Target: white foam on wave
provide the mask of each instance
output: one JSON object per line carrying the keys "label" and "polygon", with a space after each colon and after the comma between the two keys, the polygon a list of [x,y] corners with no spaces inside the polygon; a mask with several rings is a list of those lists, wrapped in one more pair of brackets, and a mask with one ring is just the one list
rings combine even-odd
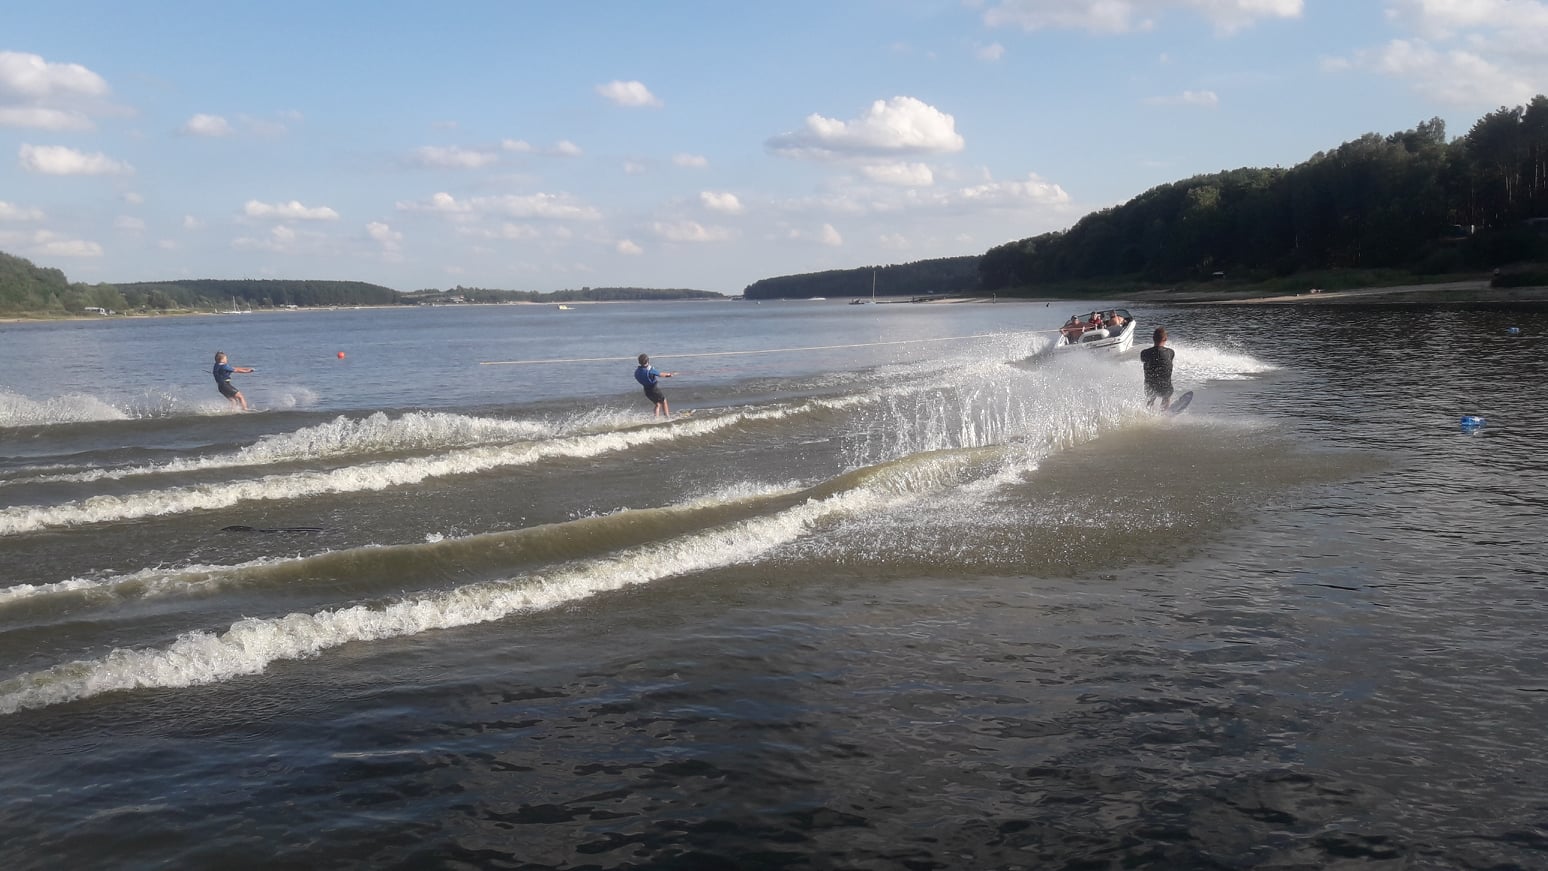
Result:
{"label": "white foam on wave", "polygon": [[108,692],[141,688],[178,688],[212,683],[262,672],[273,662],[306,658],[349,643],[398,637],[500,620],[521,613],[545,610],[625,587],[754,560],[828,522],[894,508],[957,482],[972,465],[966,458],[947,455],[879,471],[860,486],[825,498],[815,498],[779,512],[624,551],[608,558],[579,561],[511,580],[475,584],[377,606],[359,605],[312,613],[240,620],[221,633],[191,631],[162,649],[116,649],[100,659],[74,662],[0,681],[0,715],[76,700]]}
{"label": "white foam on wave", "polygon": [[32,482],[84,482],[121,479],[138,476],[254,466],[283,462],[296,462],[378,452],[442,448],[541,438],[554,434],[556,427],[548,422],[483,418],[450,413],[410,412],[395,419],[381,412],[354,420],[341,416],[331,421],[290,432],[263,436],[257,442],[231,453],[121,469],[99,469],[34,478]]}
{"label": "white foam on wave", "polygon": [[231,413],[231,404],[219,399],[190,399],[162,391],[150,390],[139,394],[117,395],[110,401],[87,394],[73,393],[42,399],[33,399],[10,390],[0,389],[0,427],[63,425],[107,421],[158,419],[180,416],[208,416]]}
{"label": "white foam on wave", "polygon": [[131,419],[128,413],[99,398],[83,394],[68,394],[41,400],[35,400],[7,390],[0,389],[0,427],[14,427]]}
{"label": "white foam on wave", "polygon": [[[349,551],[326,551],[298,557],[266,557],[232,565],[203,564],[169,567],[159,566],[122,574],[106,573],[93,577],[74,577],[55,582],[39,584],[18,584],[0,589],[0,608],[49,596],[68,596],[90,602],[109,602],[207,592],[220,587],[242,584],[253,571],[299,565],[335,554],[394,547],[372,544]],[[692,511],[726,505],[744,504],[797,492],[801,485],[795,482],[780,484],[743,481],[712,489],[671,505],[663,506],[663,510]],[[463,536],[434,532],[426,533],[422,539],[425,544],[507,536],[525,529]]]}
{"label": "white foam on wave", "polygon": [[[18,506],[0,510],[0,535],[22,534],[48,528],[176,514],[229,507],[244,502],[294,499],[324,494],[378,491],[435,478],[478,473],[498,468],[526,465],[557,458],[586,458],[677,439],[701,436],[745,421],[781,419],[811,409],[812,403],[797,404],[672,420],[669,425],[641,427],[622,431],[561,437],[512,445],[460,449],[434,456],[360,464],[340,468],[269,475],[262,478],[172,487],[124,496],[103,495],[52,506]],[[854,397],[848,399],[824,400],[821,404],[837,407],[875,397]]]}

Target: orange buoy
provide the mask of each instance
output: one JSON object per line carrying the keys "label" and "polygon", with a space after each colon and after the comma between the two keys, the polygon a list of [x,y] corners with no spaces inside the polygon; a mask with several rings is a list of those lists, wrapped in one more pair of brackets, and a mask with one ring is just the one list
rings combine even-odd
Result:
{"label": "orange buoy", "polygon": [[338,351],[337,354],[338,359],[345,359],[346,355],[344,351]]}

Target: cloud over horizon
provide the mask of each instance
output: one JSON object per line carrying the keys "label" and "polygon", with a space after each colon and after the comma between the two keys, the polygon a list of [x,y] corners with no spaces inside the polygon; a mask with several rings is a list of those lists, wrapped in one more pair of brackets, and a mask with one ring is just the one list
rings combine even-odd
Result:
{"label": "cloud over horizon", "polygon": [[886,100],[877,100],[860,116],[847,122],[816,114],[808,115],[803,129],[773,137],[767,143],[770,150],[780,156],[799,159],[827,160],[895,154],[941,154],[959,152],[965,147],[965,139],[956,131],[953,117],[913,97],[899,96]]}

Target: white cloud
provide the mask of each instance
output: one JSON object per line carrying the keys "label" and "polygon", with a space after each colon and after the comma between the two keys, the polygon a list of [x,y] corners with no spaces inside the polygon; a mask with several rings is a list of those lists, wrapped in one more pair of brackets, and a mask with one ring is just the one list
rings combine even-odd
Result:
{"label": "white cloud", "polygon": [[498,155],[484,150],[467,149],[456,146],[423,146],[413,151],[412,160],[420,166],[436,168],[477,169],[498,162]]}
{"label": "white cloud", "polygon": [[1218,94],[1210,90],[1202,90],[1198,91],[1188,90],[1179,94],[1153,97],[1145,99],[1145,103],[1149,105],[1162,106],[1191,106],[1207,108],[1217,108],[1219,104]]}
{"label": "white cloud", "polygon": [[388,262],[396,262],[401,261],[401,243],[403,239],[403,233],[392,229],[388,224],[380,222],[371,222],[366,225],[366,233],[373,240],[379,243],[384,260]]}
{"label": "white cloud", "polygon": [[1248,27],[1264,18],[1298,19],[1304,12],[1304,0],[1002,0],[983,12],[983,20],[989,27],[1018,27],[1027,31],[1062,29],[1081,30],[1102,34],[1115,34],[1150,30],[1157,26],[1156,16],[1170,9],[1182,9],[1198,14],[1210,22],[1218,34],[1227,35]]}
{"label": "white cloud", "polygon": [[371,222],[366,225],[366,231],[368,236],[381,244],[386,250],[396,250],[403,237],[401,232],[393,230],[388,224],[380,222]]}
{"label": "white cloud", "polygon": [[1322,69],[1331,72],[1359,69],[1407,81],[1417,91],[1437,101],[1459,107],[1492,108],[1502,104],[1523,104],[1548,86],[1548,65],[1533,70],[1519,63],[1499,63],[1468,50],[1457,48],[1447,50],[1439,49],[1422,40],[1395,39],[1380,48],[1358,52],[1353,58],[1325,60]]}
{"label": "white cloud", "polygon": [[636,160],[625,160],[623,168],[625,173],[629,175],[642,175],[647,172],[647,168],[645,164]]}
{"label": "white cloud", "polygon": [[1387,20],[1409,34],[1347,56],[1322,59],[1322,70],[1332,73],[1363,71],[1404,81],[1414,90],[1432,100],[1475,111],[1505,104],[1519,104],[1548,89],[1548,22],[1548,3],[1543,0],[1386,0]]}
{"label": "white cloud", "polygon": [[996,62],[1002,59],[1006,51],[1003,45],[997,42],[986,45],[980,46],[975,50],[975,56],[980,60],[987,62]]}
{"label": "white cloud", "polygon": [[18,155],[21,166],[29,172],[53,175],[108,175],[131,174],[135,171],[129,164],[111,159],[100,153],[87,154],[64,146],[37,146],[25,144],[20,147]]}
{"label": "white cloud", "polygon": [[578,157],[584,152],[577,144],[568,140],[561,140],[546,149],[541,149],[525,140],[517,139],[503,139],[500,145],[501,149],[510,152],[528,154],[543,154],[560,157]]}
{"label": "white cloud", "polygon": [[787,231],[786,238],[793,241],[813,243],[829,247],[839,247],[843,245],[843,237],[831,223],[824,223],[817,231],[810,231],[794,228]]}
{"label": "white cloud", "polygon": [[182,222],[182,226],[184,230],[191,231],[203,229],[205,223],[192,215],[185,215]]}
{"label": "white cloud", "polygon": [[1535,44],[1541,48],[1543,36],[1548,35],[1548,5],[1540,0],[1389,0],[1387,12],[1388,18],[1411,29],[1427,39],[1448,39],[1479,31],[1524,32],[1535,39]]}
{"label": "white cloud", "polygon": [[465,226],[458,227],[456,233],[473,238],[515,241],[537,239],[542,235],[539,230],[529,225],[505,222],[494,228],[485,227]]}
{"label": "white cloud", "polygon": [[0,221],[32,222],[44,220],[45,215],[41,210],[29,207],[23,207],[4,201],[0,199]]}
{"label": "white cloud", "polygon": [[243,212],[246,216],[260,219],[289,220],[331,221],[339,219],[339,215],[334,209],[325,206],[307,207],[298,201],[293,200],[288,202],[270,204],[250,199],[244,206]]}
{"label": "white cloud", "polygon": [[895,162],[882,164],[868,164],[860,167],[861,173],[871,180],[880,183],[908,187],[926,187],[934,184],[934,176],[930,167],[922,163]]}
{"label": "white cloud", "polygon": [[960,152],[965,146],[964,138],[955,131],[953,117],[913,97],[899,96],[888,100],[877,100],[858,118],[847,122],[814,114],[807,117],[804,129],[770,138],[767,146],[775,153],[785,157],[827,160],[860,155],[936,153]]}
{"label": "white cloud", "polygon": [[476,197],[460,201],[448,193],[438,192],[427,202],[400,201],[395,205],[399,211],[453,214],[494,214],[512,217],[563,220],[600,220],[601,214],[597,209],[579,202],[569,195],[541,193],[526,195],[511,195]]}
{"label": "white cloud", "polygon": [[177,250],[181,247],[180,243],[172,239],[161,239],[156,242],[157,249],[169,251]]}
{"label": "white cloud", "polygon": [[114,222],[114,227],[120,231],[131,232],[143,232],[146,228],[145,222],[141,218],[130,216],[118,216]]}
{"label": "white cloud", "polygon": [[685,153],[678,153],[672,159],[673,163],[679,167],[696,168],[703,168],[708,166],[709,162],[707,157],[701,155]]}
{"label": "white cloud", "polygon": [[106,96],[109,87],[101,76],[78,64],[47,62],[39,55],[0,50],[0,96],[30,100],[41,100],[64,96]]}
{"label": "white cloud", "polygon": [[87,131],[95,128],[87,110],[101,110],[101,99],[108,95],[109,88],[102,77],[81,65],[50,62],[35,54],[0,50],[0,127],[14,127],[56,131]]}
{"label": "white cloud", "polygon": [[898,251],[909,250],[910,244],[906,238],[900,234],[892,233],[878,236],[878,242],[884,249]]}
{"label": "white cloud", "polygon": [[659,107],[663,105],[662,101],[649,91],[645,85],[638,81],[615,81],[596,86],[597,93],[617,105],[627,107]]}
{"label": "white cloud", "polygon": [[144,198],[140,193],[130,191],[123,194],[122,199],[127,203],[134,205],[138,205],[143,204]]}
{"label": "white cloud", "polygon": [[644,249],[633,241],[628,239],[624,239],[617,242],[615,249],[617,253],[630,256],[637,256],[643,254]]}
{"label": "white cloud", "polygon": [[179,128],[180,132],[186,135],[205,137],[225,137],[233,134],[233,128],[223,116],[199,113],[192,116]]}
{"label": "white cloud", "polygon": [[672,222],[655,221],[650,227],[656,235],[666,241],[673,242],[711,242],[724,241],[734,238],[736,234],[731,229],[703,225],[689,220]]}
{"label": "white cloud", "polygon": [[104,252],[101,245],[91,241],[66,238],[49,231],[39,231],[31,237],[30,242],[26,247],[27,253],[40,256],[78,258],[100,258]]}
{"label": "white cloud", "polygon": [[1046,181],[1031,172],[1025,181],[988,182],[960,189],[948,195],[945,199],[947,203],[979,206],[1021,208],[1029,205],[1046,206],[1061,206],[1070,203],[1070,196],[1057,184]]}
{"label": "white cloud", "polygon": [[744,211],[744,207],[736,195],[729,192],[716,192],[704,191],[699,194],[700,203],[707,209],[726,214],[739,214]]}
{"label": "white cloud", "polygon": [[233,247],[254,250],[264,250],[280,253],[292,253],[296,252],[303,237],[290,227],[283,225],[273,226],[267,235],[261,238],[245,237],[234,239],[232,243]]}

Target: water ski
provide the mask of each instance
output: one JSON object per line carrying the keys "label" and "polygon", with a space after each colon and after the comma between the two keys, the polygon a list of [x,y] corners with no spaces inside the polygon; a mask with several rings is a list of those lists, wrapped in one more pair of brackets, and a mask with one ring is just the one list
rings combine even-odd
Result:
{"label": "water ski", "polygon": [[266,533],[297,533],[312,534],[324,532],[323,527],[296,527],[260,528],[243,525],[232,525],[221,528],[221,532]]}
{"label": "water ski", "polygon": [[1174,414],[1178,414],[1185,410],[1192,400],[1193,396],[1193,391],[1187,391],[1172,402],[1168,409],[1169,413]]}

